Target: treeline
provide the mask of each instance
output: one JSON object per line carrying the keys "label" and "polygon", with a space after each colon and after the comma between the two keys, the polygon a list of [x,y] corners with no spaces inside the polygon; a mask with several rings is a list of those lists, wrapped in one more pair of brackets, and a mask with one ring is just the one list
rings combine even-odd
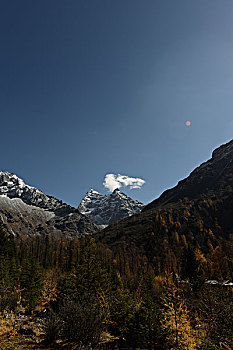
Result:
{"label": "treeline", "polygon": [[[167,204],[166,206],[149,210],[116,223],[112,224],[105,229],[96,234],[97,241],[103,243],[109,247],[113,253],[121,273],[124,273],[124,268],[127,270],[134,266],[133,270],[137,269],[134,257],[140,257],[139,261],[152,266],[156,275],[162,275],[165,273],[172,273],[176,274],[182,278],[186,278],[183,274],[186,265],[195,266],[195,273],[204,279],[215,279],[219,281],[229,280],[233,280],[233,224],[232,217],[233,195],[229,188],[225,196],[221,198],[217,198],[215,194],[202,195],[199,199],[193,200],[186,198],[175,203]],[[188,249],[191,254],[186,254]]]}
{"label": "treeline", "polygon": [[[144,274],[151,265],[156,275],[162,275],[165,273],[172,273],[176,274],[182,278],[191,277],[196,274],[201,278],[221,281],[228,280],[233,280],[233,233],[225,234],[216,218],[214,227],[206,224],[201,217],[196,214],[195,207],[186,207],[181,211],[169,211],[165,213],[155,213],[153,219],[150,232],[146,234],[142,233],[143,239],[143,243],[139,245],[126,235],[123,239],[112,244],[104,244],[97,240],[97,253],[104,262],[111,261],[120,273],[123,278],[126,275],[134,279],[136,275]],[[44,268],[51,267],[59,268],[63,270],[69,270],[73,265],[79,261],[81,252],[82,240],[77,238],[70,240],[39,236],[29,238],[24,236],[15,239],[16,254],[21,262],[26,256],[32,256],[40,262]],[[192,267],[184,273],[186,266]],[[117,230],[117,223],[114,228]]]}
{"label": "treeline", "polygon": [[143,251],[132,246],[131,250],[124,248],[113,255],[111,250],[100,244],[96,245],[90,236],[72,240],[52,240],[47,237],[12,240],[1,229],[0,234],[0,302],[1,316],[6,312],[16,313],[25,312],[42,318],[45,335],[43,341],[48,344],[53,343],[58,339],[84,347],[117,348],[166,349],[198,349],[207,350],[224,348],[229,349],[233,347],[233,316],[232,287],[213,286],[206,284],[198,269],[198,260],[194,251],[189,247],[184,249],[179,278],[170,270],[159,273],[149,262]]}

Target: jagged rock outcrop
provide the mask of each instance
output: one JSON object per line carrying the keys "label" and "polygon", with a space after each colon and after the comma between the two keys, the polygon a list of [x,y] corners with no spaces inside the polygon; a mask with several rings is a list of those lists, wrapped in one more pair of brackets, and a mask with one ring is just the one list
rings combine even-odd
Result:
{"label": "jagged rock outcrop", "polygon": [[82,214],[76,209],[51,196],[45,194],[36,188],[28,185],[21,179],[14,174],[4,171],[0,171],[0,219],[4,228],[11,234],[15,236],[20,235],[31,235],[40,234],[52,235],[55,237],[73,237],[85,234],[90,234],[97,231],[97,226],[92,223],[91,219]]}
{"label": "jagged rock outcrop", "polygon": [[139,212],[144,208],[144,204],[143,204],[136,200],[133,200],[118,189],[115,189],[112,194],[107,195],[103,195],[92,189],[85,196],[82,200],[78,208],[81,213],[86,215],[90,217],[95,224],[105,226],[115,222]]}
{"label": "jagged rock outcrop", "polygon": [[10,173],[6,171],[0,171],[0,196],[4,195],[10,198],[19,198],[25,203],[29,205],[33,205],[37,207],[52,211],[59,209],[64,208],[69,206],[56,198],[52,197],[45,194],[37,188],[27,185],[23,180],[14,174]]}

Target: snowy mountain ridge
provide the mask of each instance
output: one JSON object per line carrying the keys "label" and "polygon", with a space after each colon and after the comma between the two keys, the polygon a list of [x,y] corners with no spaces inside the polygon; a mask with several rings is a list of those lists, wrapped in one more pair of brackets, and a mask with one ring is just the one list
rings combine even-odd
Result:
{"label": "snowy mountain ridge", "polygon": [[136,200],[134,200],[126,195],[118,189],[115,189],[111,194],[107,195],[103,195],[92,189],[85,195],[77,209],[81,212],[81,213],[90,217],[94,223],[98,225],[102,225],[106,226],[110,224],[139,212],[144,208],[144,204]]}
{"label": "snowy mountain ridge", "polygon": [[62,207],[65,205],[63,202],[51,196],[46,195],[41,191],[34,187],[28,185],[20,178],[16,175],[7,171],[0,171],[0,196],[5,196],[9,198],[19,198],[25,203],[29,205],[33,205],[40,208],[53,211]]}
{"label": "snowy mountain ridge", "polygon": [[76,209],[65,203],[60,200],[46,194],[34,187],[28,185],[20,178],[16,175],[6,171],[0,171],[0,222],[6,231],[13,236],[21,235],[22,234],[30,236],[40,234],[51,235],[55,237],[75,237],[87,234],[91,234],[97,230],[97,226],[93,224],[90,218],[83,215]]}

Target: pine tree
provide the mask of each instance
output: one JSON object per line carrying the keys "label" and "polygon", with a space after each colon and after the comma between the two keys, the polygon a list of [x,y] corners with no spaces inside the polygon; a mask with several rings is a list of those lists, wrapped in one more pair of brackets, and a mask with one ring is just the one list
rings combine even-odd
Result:
{"label": "pine tree", "polygon": [[14,257],[15,255],[15,251],[14,242],[5,232],[0,225],[0,258],[6,259],[10,259]]}
{"label": "pine tree", "polygon": [[80,297],[85,297],[95,299],[97,292],[100,288],[105,288],[107,285],[108,274],[102,269],[100,261],[98,258],[97,253],[96,246],[93,239],[88,237],[81,242],[80,255],[80,259],[77,265],[75,275],[76,273],[76,284],[78,293]]}
{"label": "pine tree", "polygon": [[195,281],[197,279],[198,275],[198,262],[194,251],[189,245],[186,249],[185,247],[182,257],[182,265],[181,270],[182,278],[187,279],[191,282]]}
{"label": "pine tree", "polygon": [[41,265],[34,259],[32,259],[28,258],[23,261],[20,279],[21,288],[23,289],[23,298],[26,305],[28,306],[29,310],[32,310],[38,302],[40,296],[42,291],[43,285],[43,270]]}
{"label": "pine tree", "polygon": [[145,277],[142,283],[141,300],[140,310],[141,318],[141,328],[143,328],[143,333],[142,333],[144,340],[144,346],[148,346],[149,349],[164,349],[166,346],[166,339],[167,337],[166,330],[163,329],[162,322],[163,318],[162,313],[160,307],[160,301],[156,290],[155,277],[152,271],[149,271]]}
{"label": "pine tree", "polygon": [[123,288],[119,288],[114,294],[112,299],[111,306],[111,323],[109,329],[111,334],[119,337],[121,341],[125,340],[126,344],[131,345],[135,343],[133,327],[135,320],[135,316],[137,308],[137,303],[129,292],[128,290],[124,290]]}

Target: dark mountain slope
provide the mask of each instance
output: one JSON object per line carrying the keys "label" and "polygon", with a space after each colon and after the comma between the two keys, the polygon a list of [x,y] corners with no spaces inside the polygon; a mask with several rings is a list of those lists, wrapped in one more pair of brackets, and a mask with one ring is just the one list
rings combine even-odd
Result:
{"label": "dark mountain slope", "polygon": [[186,179],[180,181],[175,187],[164,192],[160,197],[149,204],[144,209],[144,211],[170,203],[175,202],[186,197],[190,199],[194,199],[200,197],[201,193],[211,197],[212,194],[220,197],[224,196],[224,192],[228,191],[227,186],[233,186],[233,140],[221,146],[214,151],[211,159],[197,167]]}
{"label": "dark mountain slope", "polygon": [[[193,171],[189,177],[181,182],[173,189],[167,191],[157,200],[148,205],[142,212],[108,227],[95,235],[97,241],[107,245],[117,254],[124,250],[125,252],[130,251],[136,247],[138,251],[143,251],[151,263],[160,271],[174,271],[179,272],[184,251],[189,245],[195,253],[200,262],[200,269],[204,270],[207,277],[216,278],[223,274],[232,277],[233,265],[233,219],[232,215],[233,209],[233,165],[232,161],[233,151],[233,141],[214,151],[212,159]],[[221,261],[221,266],[216,262]]]}

